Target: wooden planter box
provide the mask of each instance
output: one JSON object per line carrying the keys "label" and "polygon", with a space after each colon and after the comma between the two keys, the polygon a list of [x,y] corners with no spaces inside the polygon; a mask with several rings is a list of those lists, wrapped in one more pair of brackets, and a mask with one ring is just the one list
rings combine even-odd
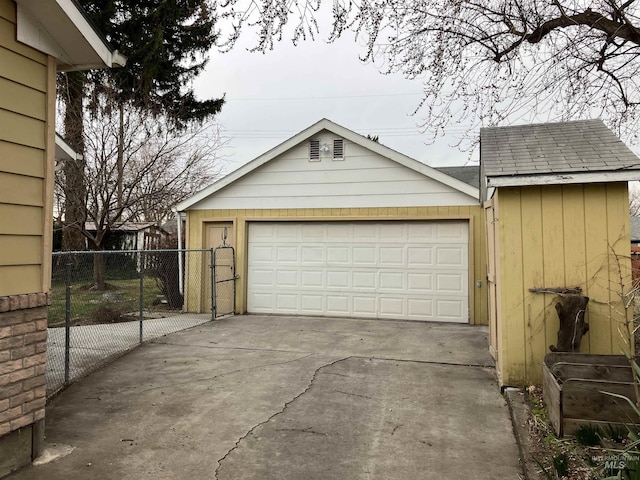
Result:
{"label": "wooden planter box", "polygon": [[574,353],[551,353],[546,355],[543,365],[543,397],[552,425],[559,436],[571,435],[582,425],[588,424],[604,426],[611,425],[637,424],[640,420],[634,410],[626,401],[601,393],[608,392],[623,395],[635,402],[635,392],[633,384],[633,373],[627,357],[620,355],[598,355]]}

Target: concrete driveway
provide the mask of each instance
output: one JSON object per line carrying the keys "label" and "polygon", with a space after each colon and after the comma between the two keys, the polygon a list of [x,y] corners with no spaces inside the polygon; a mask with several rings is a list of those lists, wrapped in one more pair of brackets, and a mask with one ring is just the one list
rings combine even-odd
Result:
{"label": "concrete driveway", "polygon": [[518,455],[507,407],[499,393],[487,348],[487,328],[443,324],[321,318],[236,316],[170,335],[144,345],[62,392],[46,409],[47,442],[71,445],[76,449],[67,456],[44,465],[30,467],[13,475],[11,479],[194,479],[317,480],[515,479],[519,476]]}

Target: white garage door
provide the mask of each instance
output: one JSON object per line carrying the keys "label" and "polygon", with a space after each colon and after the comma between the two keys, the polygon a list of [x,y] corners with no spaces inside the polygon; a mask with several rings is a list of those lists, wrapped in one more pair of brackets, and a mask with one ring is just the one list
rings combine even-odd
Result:
{"label": "white garage door", "polygon": [[280,222],[257,222],[249,224],[248,291],[247,309],[251,313],[266,313],[422,320],[431,321],[468,322],[468,223],[463,221],[432,221],[428,222]]}

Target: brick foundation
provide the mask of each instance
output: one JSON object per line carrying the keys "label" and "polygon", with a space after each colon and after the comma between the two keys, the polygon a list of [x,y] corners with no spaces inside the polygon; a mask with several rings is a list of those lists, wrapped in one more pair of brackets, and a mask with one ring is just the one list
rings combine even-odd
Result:
{"label": "brick foundation", "polygon": [[[17,459],[9,464],[0,463],[0,477],[30,461],[38,455],[38,447],[42,442],[46,397],[45,371],[47,328],[47,307],[50,295],[42,293],[0,297],[0,457]],[[17,447],[16,442],[30,446],[27,452],[20,448],[21,455],[13,455]],[[25,435],[29,437],[29,441],[25,442]]]}

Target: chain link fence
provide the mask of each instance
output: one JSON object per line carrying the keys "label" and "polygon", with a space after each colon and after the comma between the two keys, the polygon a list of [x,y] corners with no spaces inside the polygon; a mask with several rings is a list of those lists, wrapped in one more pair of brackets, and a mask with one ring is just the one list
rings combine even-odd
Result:
{"label": "chain link fence", "polygon": [[51,396],[67,385],[146,341],[207,322],[213,319],[212,304],[212,250],[146,250],[140,251],[59,252],[53,254],[51,303],[48,313],[47,369],[46,374],[47,395]]}

